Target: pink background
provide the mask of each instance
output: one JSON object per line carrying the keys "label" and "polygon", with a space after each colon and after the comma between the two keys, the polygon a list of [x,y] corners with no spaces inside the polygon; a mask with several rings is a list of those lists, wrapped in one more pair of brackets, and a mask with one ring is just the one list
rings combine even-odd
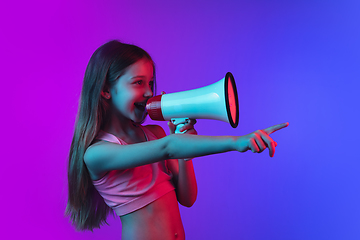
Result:
{"label": "pink background", "polygon": [[[2,177],[0,235],[2,239],[121,239],[121,224],[119,218],[109,218],[110,225],[93,232],[76,232],[64,216],[67,194],[66,176],[67,156],[71,140],[83,76],[88,60],[97,47],[109,40],[115,39],[140,46],[149,52],[157,66],[158,91],[174,92],[205,86],[220,80],[228,70],[234,74],[239,94],[240,108],[240,123],[238,129],[232,129],[228,124],[210,120],[199,120],[196,126],[200,135],[240,135],[286,121],[290,122],[290,127],[271,135],[279,144],[273,159],[269,158],[267,151],[261,154],[233,152],[196,159],[194,163],[199,189],[198,200],[192,208],[181,208],[187,239],[249,239],[253,240],[272,239],[360,239],[360,156],[359,150],[360,28],[359,1],[265,1],[261,0],[245,1],[141,1],[41,1],[2,1],[0,10],[1,54],[1,123],[2,129],[0,173]],[[167,129],[166,123],[158,123]]]}

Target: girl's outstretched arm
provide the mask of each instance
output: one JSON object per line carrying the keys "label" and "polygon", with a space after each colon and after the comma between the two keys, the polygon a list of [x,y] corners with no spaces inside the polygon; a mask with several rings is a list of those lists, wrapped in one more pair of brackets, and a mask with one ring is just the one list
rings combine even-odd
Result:
{"label": "girl's outstretched arm", "polygon": [[101,141],[94,144],[87,149],[85,153],[84,160],[90,171],[97,175],[111,170],[132,168],[138,166],[152,163],[168,159],[181,159],[190,158],[231,151],[235,151],[244,152],[250,149],[254,152],[261,152],[268,147],[272,158],[274,155],[276,143],[268,135],[272,133],[288,126],[288,123],[283,123],[242,136],[204,136],[185,134],[173,134],[157,140],[127,145],[121,145],[113,143]]}

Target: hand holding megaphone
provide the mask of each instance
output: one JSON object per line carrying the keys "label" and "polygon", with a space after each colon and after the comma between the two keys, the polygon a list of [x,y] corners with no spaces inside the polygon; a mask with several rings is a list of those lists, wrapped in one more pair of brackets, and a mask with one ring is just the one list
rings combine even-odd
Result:
{"label": "hand holding megaphone", "polygon": [[196,120],[195,119],[183,118],[172,118],[168,123],[170,130],[171,133],[184,134],[184,133],[193,134],[197,135],[197,131],[193,127],[196,122]]}

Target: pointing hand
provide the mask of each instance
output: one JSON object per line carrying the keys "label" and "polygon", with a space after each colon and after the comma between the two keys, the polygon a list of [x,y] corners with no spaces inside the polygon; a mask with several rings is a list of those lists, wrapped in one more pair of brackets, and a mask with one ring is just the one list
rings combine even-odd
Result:
{"label": "pointing hand", "polygon": [[287,121],[286,123],[278,124],[262,130],[258,130],[252,133],[242,136],[238,137],[236,147],[237,150],[241,152],[245,152],[248,150],[250,150],[255,153],[255,152],[260,153],[266,149],[267,148],[269,148],[269,153],[270,157],[273,157],[275,152],[275,148],[277,144],[269,135],[279,130],[288,126],[289,124]]}

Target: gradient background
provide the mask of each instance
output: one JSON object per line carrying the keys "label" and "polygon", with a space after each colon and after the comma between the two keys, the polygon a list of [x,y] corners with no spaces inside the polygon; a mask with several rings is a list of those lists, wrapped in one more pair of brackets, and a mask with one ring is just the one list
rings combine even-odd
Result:
{"label": "gradient background", "polygon": [[[2,128],[1,153],[1,239],[121,239],[121,224],[119,218],[109,218],[110,225],[93,232],[76,232],[63,215],[67,199],[66,160],[71,140],[83,76],[88,60],[97,47],[114,38],[141,46],[151,54],[157,66],[158,91],[174,92],[205,86],[220,80],[228,70],[234,74],[238,87],[240,106],[240,123],[238,129],[232,129],[228,124],[211,120],[199,120],[196,127],[200,135],[241,135],[287,121],[291,126],[271,135],[278,144],[274,158],[269,158],[268,151],[260,154],[234,152],[194,159],[199,191],[197,202],[190,208],[180,207],[187,239],[247,239],[251,240],[274,239],[360,239],[360,159],[359,154],[360,2],[347,0],[340,1],[266,1],[262,0],[242,1],[144,1],[99,1],[41,1],[30,1],[3,1],[0,8],[1,40],[1,124]],[[166,123],[159,123],[168,131]]]}

